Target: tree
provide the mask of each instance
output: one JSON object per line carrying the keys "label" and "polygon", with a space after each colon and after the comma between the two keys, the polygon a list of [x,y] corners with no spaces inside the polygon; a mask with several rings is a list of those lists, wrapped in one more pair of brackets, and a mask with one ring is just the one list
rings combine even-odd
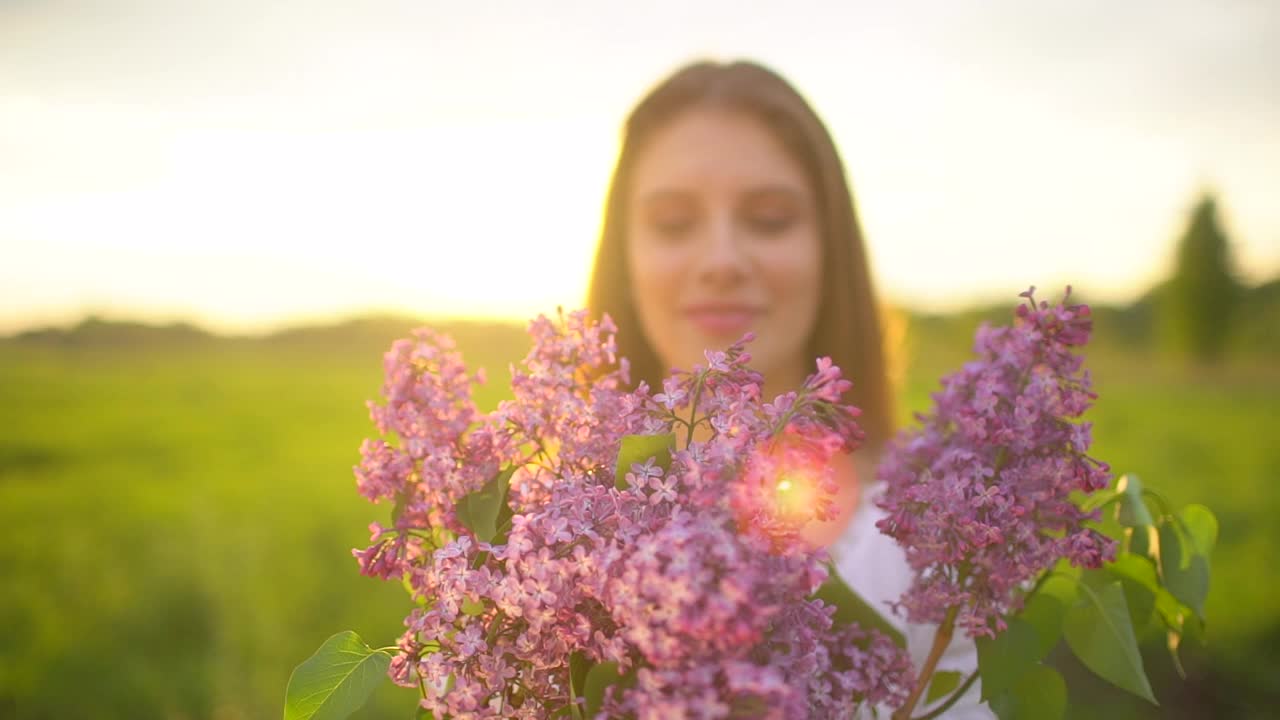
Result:
{"label": "tree", "polygon": [[1222,354],[1229,336],[1232,316],[1240,296],[1240,287],[1233,273],[1229,242],[1219,224],[1216,200],[1211,194],[1204,194],[1192,212],[1189,226],[1178,243],[1174,274],[1165,287],[1163,309],[1164,321],[1171,344],[1177,349],[1201,361],[1214,361]]}

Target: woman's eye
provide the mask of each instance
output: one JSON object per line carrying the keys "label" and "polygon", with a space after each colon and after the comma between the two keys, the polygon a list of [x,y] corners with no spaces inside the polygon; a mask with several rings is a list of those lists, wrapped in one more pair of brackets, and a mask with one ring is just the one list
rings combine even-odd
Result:
{"label": "woman's eye", "polygon": [[694,199],[686,192],[669,190],[661,190],[644,197],[640,202],[640,225],[647,234],[662,242],[673,242],[682,241],[694,231],[699,220],[699,208]]}
{"label": "woman's eye", "polygon": [[796,221],[793,213],[754,213],[747,216],[747,223],[755,232],[766,235],[775,235],[786,231]]}
{"label": "woman's eye", "polygon": [[769,189],[753,193],[744,198],[738,209],[742,223],[753,233],[766,237],[784,233],[793,227],[800,218],[801,210],[797,201],[790,192]]}
{"label": "woman's eye", "polygon": [[692,226],[692,222],[687,219],[675,219],[671,220],[663,220],[654,222],[654,229],[661,234],[673,236],[686,234]]}
{"label": "woman's eye", "polygon": [[688,214],[679,213],[675,214],[660,214],[650,218],[649,225],[653,232],[664,239],[673,240],[682,239],[690,233],[696,224],[696,218]]}

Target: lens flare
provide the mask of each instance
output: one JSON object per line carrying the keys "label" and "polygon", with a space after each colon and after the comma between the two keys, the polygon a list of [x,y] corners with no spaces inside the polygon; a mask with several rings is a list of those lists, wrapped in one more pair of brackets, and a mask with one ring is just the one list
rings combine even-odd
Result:
{"label": "lens flare", "polygon": [[817,482],[806,469],[791,469],[781,473],[776,481],[774,503],[778,516],[789,521],[805,521],[813,517],[817,488]]}
{"label": "lens flare", "polygon": [[781,547],[800,539],[815,524],[832,520],[837,515],[835,502],[838,490],[835,455],[843,449],[843,443],[828,440],[825,428],[807,427],[808,435],[789,430],[752,449],[738,482],[734,484],[732,502],[740,528],[748,528],[769,538]]}

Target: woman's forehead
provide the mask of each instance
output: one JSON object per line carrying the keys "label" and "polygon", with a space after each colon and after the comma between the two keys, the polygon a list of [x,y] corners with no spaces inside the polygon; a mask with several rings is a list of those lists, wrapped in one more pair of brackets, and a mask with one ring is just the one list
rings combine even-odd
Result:
{"label": "woman's forehead", "polygon": [[709,188],[734,188],[739,191],[781,189],[804,193],[808,188],[802,168],[767,125],[744,112],[716,109],[696,109],[683,113],[655,131],[636,157],[632,172],[633,195],[638,198],[673,191],[689,192]]}

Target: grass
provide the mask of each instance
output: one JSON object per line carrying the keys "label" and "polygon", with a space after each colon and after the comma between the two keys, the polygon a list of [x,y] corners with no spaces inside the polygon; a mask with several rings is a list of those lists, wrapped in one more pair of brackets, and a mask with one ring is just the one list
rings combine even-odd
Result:
{"label": "grass", "polygon": [[[349,549],[367,543],[366,525],[389,514],[358,497],[350,471],[360,440],[372,431],[363,406],[380,385],[382,342],[339,343],[297,338],[290,342],[209,340],[147,345],[0,342],[0,718],[267,718],[279,716],[289,672],[335,631],[353,628],[375,646],[392,642],[408,605],[401,588],[359,576]],[[1097,352],[1096,454],[1119,470],[1136,472],[1179,504],[1197,500],[1211,506],[1223,524],[1209,604],[1209,646],[1190,649],[1191,690],[1169,684],[1157,693],[1237,711],[1275,695],[1265,689],[1280,667],[1280,607],[1272,600],[1280,588],[1267,562],[1280,543],[1279,443],[1275,442],[1280,373],[1265,366],[1183,371],[1105,348]],[[914,336],[902,410],[923,408],[939,373],[962,360],[965,344]],[[506,360],[523,351],[506,332],[470,338],[493,380],[478,399],[489,408],[501,397]],[[413,693],[386,686],[361,717],[412,717]]]}

